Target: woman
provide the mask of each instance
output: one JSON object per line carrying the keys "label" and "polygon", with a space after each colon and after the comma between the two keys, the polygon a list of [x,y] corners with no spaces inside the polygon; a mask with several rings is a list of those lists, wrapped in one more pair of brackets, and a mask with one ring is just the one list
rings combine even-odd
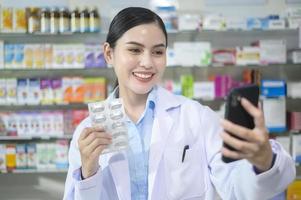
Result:
{"label": "woman", "polygon": [[[69,157],[70,164],[65,187],[64,199],[85,199],[89,200],[118,199],[149,199],[153,200],[178,199],[215,199],[215,190],[222,199],[256,200],[268,199],[283,191],[295,176],[294,162],[278,143],[268,140],[268,134],[265,127],[262,111],[251,104],[245,99],[240,100],[243,106],[253,117],[256,126],[252,131],[225,120],[221,122],[217,115],[207,107],[181,96],[175,96],[157,85],[164,71],[166,62],[167,35],[161,18],[150,10],[144,8],[130,7],[119,12],[112,21],[104,48],[104,55],[107,63],[113,66],[118,79],[119,84],[109,98],[122,97],[128,119],[129,149],[107,154],[100,154],[112,141],[110,133],[106,133],[102,127],[92,128],[90,118],[85,119],[77,128],[71,142]],[[228,157],[242,160],[226,164],[221,159],[221,153]],[[238,152],[222,148],[222,141],[236,148]],[[246,140],[239,140],[222,130],[227,130]]]}

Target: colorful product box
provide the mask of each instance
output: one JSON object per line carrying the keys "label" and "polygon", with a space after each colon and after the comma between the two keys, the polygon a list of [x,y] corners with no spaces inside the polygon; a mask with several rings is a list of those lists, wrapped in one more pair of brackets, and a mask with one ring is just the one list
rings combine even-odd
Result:
{"label": "colorful product box", "polygon": [[0,40],[0,69],[1,69],[5,68],[4,59],[5,59],[4,54],[4,41],[2,40]]}
{"label": "colorful product box", "polygon": [[6,145],[4,144],[0,144],[0,172],[6,172]]}
{"label": "colorful product box", "polygon": [[27,118],[28,118],[29,126],[29,131],[28,135],[35,136],[42,135],[41,124],[41,117],[40,113],[32,112],[30,113],[28,113]]}
{"label": "colorful product box", "polygon": [[53,68],[53,53],[52,44],[45,44],[44,47],[44,62],[45,68],[50,69],[48,68]]}
{"label": "colorful product box", "polygon": [[45,136],[52,134],[53,134],[53,128],[52,117],[51,113],[47,112],[42,112],[44,113],[40,113],[40,122],[41,132],[40,132],[42,137]]}
{"label": "colorful product box", "polygon": [[15,45],[11,44],[8,44],[4,45],[4,65],[6,69],[10,69],[14,67],[13,65],[15,53]]}
{"label": "colorful product box", "polygon": [[73,96],[73,85],[72,85],[73,83],[72,78],[68,77],[63,77],[62,81],[63,85],[63,90],[64,100],[64,104],[68,104],[72,102]]}
{"label": "colorful product box", "polygon": [[261,94],[266,97],[281,97],[286,96],[286,82],[283,80],[262,80],[261,83]]}
{"label": "colorful product box", "polygon": [[8,113],[1,112],[0,115],[0,135],[2,135],[6,136],[7,134],[7,126],[6,121],[5,119],[8,114]]}
{"label": "colorful product box", "polygon": [[301,112],[289,112],[288,115],[289,113],[288,118],[289,116],[288,125],[289,129],[293,131],[300,131],[301,129]]}
{"label": "colorful product box", "polygon": [[236,62],[236,53],[235,49],[217,49],[212,52],[212,61],[214,65],[222,65],[220,66],[227,65],[234,65]]}
{"label": "colorful product box", "polygon": [[64,120],[63,113],[58,111],[54,112],[51,112],[50,114],[52,121],[52,126],[51,124],[52,130],[52,132],[48,134],[59,136],[63,136],[64,134]]}
{"label": "colorful product box", "polygon": [[64,94],[63,90],[63,86],[62,79],[60,78],[53,78],[55,79],[51,79],[51,87],[53,94],[53,100],[55,104],[63,104]]}
{"label": "colorful product box", "polygon": [[19,169],[23,169],[27,168],[27,161],[26,148],[25,144],[16,144],[16,168]]}
{"label": "colorful product box", "polygon": [[16,145],[14,144],[6,144],[6,165],[7,171],[11,171],[10,172],[16,169]]}
{"label": "colorful product box", "polygon": [[260,63],[260,48],[258,47],[244,46],[246,47],[237,47],[236,50],[236,64],[239,65],[259,65]]}
{"label": "colorful product box", "polygon": [[40,84],[40,80],[37,78],[30,78],[29,81],[28,95],[28,99],[27,103],[30,105],[38,105],[41,101],[41,95]]}
{"label": "colorful product box", "polygon": [[24,105],[28,103],[28,83],[29,85],[28,79],[17,79],[17,96],[18,104],[20,105]]}
{"label": "colorful product box", "polygon": [[37,167],[37,155],[36,144],[34,143],[30,143],[26,144],[27,160],[27,168],[30,169],[36,169]]}
{"label": "colorful product box", "polygon": [[65,60],[65,54],[64,47],[65,49],[64,45],[58,44],[54,44],[53,47],[53,68],[64,68]]}
{"label": "colorful product box", "polygon": [[293,159],[294,159],[296,163],[301,164],[301,135],[293,135]]}
{"label": "colorful product box", "polygon": [[56,167],[56,162],[57,158],[56,151],[56,144],[54,143],[47,143],[47,149],[48,163],[47,168],[50,169],[55,169]]}
{"label": "colorful product box", "polygon": [[73,48],[74,54],[74,61],[73,68],[84,68],[85,66],[85,45],[81,44],[76,44],[73,46],[74,50]]}
{"label": "colorful product box", "polygon": [[51,86],[51,80],[46,78],[44,79],[40,79],[40,86],[41,100],[41,104],[47,105],[52,104],[53,104],[53,94]]}
{"label": "colorful product box", "polygon": [[260,51],[260,63],[263,64],[269,64],[286,63],[287,61],[287,55],[286,57],[287,51],[286,44],[285,40],[261,40],[259,41]]}
{"label": "colorful product box", "polygon": [[74,53],[75,47],[71,44],[67,45],[65,45],[63,51],[64,51],[63,55],[64,53],[64,62],[63,67],[66,68],[74,68],[75,59],[75,55]]}
{"label": "colorful product box", "polygon": [[14,47],[15,45],[14,52],[14,57],[13,64],[14,68],[24,68],[24,44],[15,44]]}
{"label": "colorful product box", "polygon": [[14,8],[13,11],[13,30],[14,32],[25,33],[27,31],[27,27],[26,10],[23,8]]}
{"label": "colorful product box", "polygon": [[57,148],[56,155],[57,155],[56,166],[57,169],[67,169],[68,167],[68,140],[59,140],[55,143],[57,144],[56,150]]}
{"label": "colorful product box", "polygon": [[194,82],[194,93],[193,91],[194,97],[192,97],[196,99],[213,100],[215,97],[215,86],[213,81],[204,81],[202,82]]}
{"label": "colorful product box", "polygon": [[1,9],[1,18],[0,16],[1,24],[0,22],[1,26],[1,32],[12,32],[13,30],[13,8],[3,7]]}
{"label": "colorful product box", "polygon": [[35,45],[31,44],[25,44],[24,47],[24,64],[23,64],[25,68],[33,68],[34,56],[34,51]]}
{"label": "colorful product box", "polygon": [[179,27],[179,31],[185,31],[194,30],[198,30],[200,28],[201,20],[201,19],[200,15],[196,14],[180,14],[178,19],[179,21],[178,25]]}
{"label": "colorful product box", "polygon": [[5,122],[7,129],[7,136],[17,136],[17,131],[18,119],[16,114],[9,114],[11,115],[6,115],[4,119],[5,120],[4,124]]}
{"label": "colorful product box", "polygon": [[0,105],[3,105],[7,104],[6,99],[7,92],[6,91],[6,80],[4,79],[0,79]]}
{"label": "colorful product box", "polygon": [[17,79],[13,78],[8,78],[10,79],[6,79],[6,93],[7,91],[6,96],[7,104],[10,105],[16,105],[17,103]]}
{"label": "colorful product box", "polygon": [[47,169],[49,163],[48,154],[47,144],[45,143],[37,143],[36,146],[37,163],[37,169],[40,170]]}
{"label": "colorful product box", "polygon": [[182,75],[181,78],[182,91],[182,95],[187,97],[189,98],[193,98],[193,96],[194,80],[192,75]]}
{"label": "colorful product box", "polygon": [[29,113],[25,112],[22,112],[17,114],[17,132],[18,136],[25,136],[30,134],[30,130]]}
{"label": "colorful product box", "polygon": [[44,49],[44,45],[42,44],[34,44],[36,45],[32,45],[33,49],[33,68],[37,68],[40,69],[45,67],[45,62],[44,58],[45,60]]}
{"label": "colorful product box", "polygon": [[273,133],[282,133],[287,130],[286,123],[286,101],[284,97],[280,97],[278,98],[263,98],[263,106],[265,123],[268,130]]}
{"label": "colorful product box", "polygon": [[85,87],[84,86],[84,82],[83,78],[79,77],[73,77],[72,80],[73,93],[71,101],[73,103],[82,103],[84,102],[85,90],[84,92]]}
{"label": "colorful product box", "polygon": [[286,194],[286,200],[296,200],[301,199],[301,180],[296,180],[288,186]]}

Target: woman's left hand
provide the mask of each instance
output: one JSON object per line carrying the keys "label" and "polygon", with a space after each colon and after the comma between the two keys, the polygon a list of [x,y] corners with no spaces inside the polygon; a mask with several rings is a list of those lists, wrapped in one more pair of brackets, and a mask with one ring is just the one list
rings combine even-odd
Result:
{"label": "woman's left hand", "polygon": [[[228,149],[224,147],[222,149],[222,154],[228,157],[235,159],[246,159],[252,164],[261,172],[266,171],[271,168],[272,163],[273,155],[272,149],[270,144],[267,130],[265,126],[263,110],[254,106],[246,99],[242,97],[241,103],[245,110],[254,118],[254,122],[255,126],[254,129],[249,129],[242,126],[237,125],[227,120],[223,120],[222,123],[224,130],[221,135],[224,142],[229,145],[236,149],[238,151],[233,151]],[[231,134],[243,139],[243,140],[238,139],[232,136],[225,131],[231,132]]]}

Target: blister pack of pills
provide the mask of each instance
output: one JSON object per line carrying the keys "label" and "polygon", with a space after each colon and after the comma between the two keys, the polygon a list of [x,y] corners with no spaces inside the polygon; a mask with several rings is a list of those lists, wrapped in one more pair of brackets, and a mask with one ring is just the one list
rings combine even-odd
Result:
{"label": "blister pack of pills", "polygon": [[106,132],[112,134],[112,143],[107,147],[109,148],[104,149],[102,153],[107,153],[124,149],[128,147],[128,132],[126,124],[126,117],[122,100],[120,97],[116,99],[108,100],[100,102],[89,103],[88,105],[89,111],[89,115],[91,119],[92,125],[94,127],[100,126],[104,128]]}

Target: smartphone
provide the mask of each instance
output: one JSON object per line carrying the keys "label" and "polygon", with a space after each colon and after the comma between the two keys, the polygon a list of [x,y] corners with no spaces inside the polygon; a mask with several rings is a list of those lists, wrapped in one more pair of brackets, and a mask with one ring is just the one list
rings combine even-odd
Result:
{"label": "smartphone", "polygon": [[[238,87],[231,90],[228,96],[226,101],[225,118],[226,119],[238,125],[243,126],[250,129],[253,129],[255,125],[254,126],[254,121],[252,116],[244,109],[240,102],[241,98],[243,97],[250,101],[253,105],[257,107],[258,103],[259,95],[259,87],[256,85],[248,85],[246,86]],[[222,155],[222,160],[226,163],[236,161],[235,159],[229,158]],[[236,149],[225,143],[223,143],[223,146],[230,150],[235,151]],[[231,135],[239,139],[243,139],[233,135]],[[227,133],[231,134],[230,132]]]}

